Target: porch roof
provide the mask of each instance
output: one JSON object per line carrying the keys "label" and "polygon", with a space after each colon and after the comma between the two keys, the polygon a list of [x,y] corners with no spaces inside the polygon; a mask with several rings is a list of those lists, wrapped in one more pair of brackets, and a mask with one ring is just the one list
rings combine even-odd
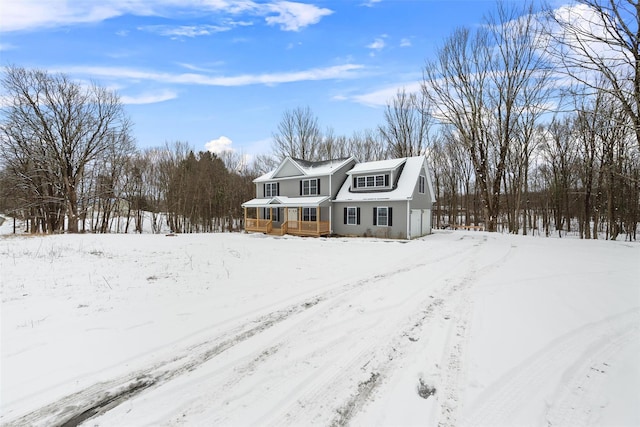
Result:
{"label": "porch roof", "polygon": [[253,207],[257,208],[266,207],[311,207],[328,206],[330,203],[330,199],[328,196],[308,197],[297,197],[278,196],[271,198],[255,198],[242,204],[242,207]]}

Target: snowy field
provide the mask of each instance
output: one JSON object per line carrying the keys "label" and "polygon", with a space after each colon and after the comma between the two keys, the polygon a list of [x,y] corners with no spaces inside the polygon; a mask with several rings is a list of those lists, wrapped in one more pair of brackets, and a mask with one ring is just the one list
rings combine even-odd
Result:
{"label": "snowy field", "polygon": [[80,424],[103,426],[221,425],[488,426],[638,426],[640,417],[640,243],[512,236],[477,232],[447,231],[409,242],[370,239],[270,237],[243,234],[149,235],[0,236],[0,267],[2,294],[0,423],[7,426]]}

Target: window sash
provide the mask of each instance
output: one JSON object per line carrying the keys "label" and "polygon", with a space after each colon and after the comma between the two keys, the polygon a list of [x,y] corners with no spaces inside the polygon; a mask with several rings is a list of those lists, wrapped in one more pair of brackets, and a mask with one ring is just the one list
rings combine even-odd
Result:
{"label": "window sash", "polygon": [[317,221],[317,208],[303,208],[303,221],[309,221],[313,222]]}
{"label": "window sash", "polygon": [[424,194],[425,192],[426,183],[426,179],[425,176],[421,175],[420,174],[419,181],[419,193]]}
{"label": "window sash", "polygon": [[278,196],[277,191],[277,183],[266,183],[265,188],[265,197],[273,197]]}
{"label": "window sash", "polygon": [[375,175],[357,176],[355,182],[356,188],[367,188],[386,187],[385,182],[389,182],[386,174],[382,174],[380,175]]}
{"label": "window sash", "polygon": [[347,207],[347,225],[357,225],[357,208],[355,207]]}
{"label": "window sash", "polygon": [[377,210],[377,225],[380,226],[388,226],[388,207],[378,207]]}
{"label": "window sash", "polygon": [[302,190],[303,188],[302,194],[305,195],[318,195],[317,186],[317,179],[312,179],[308,180],[303,180],[302,185]]}

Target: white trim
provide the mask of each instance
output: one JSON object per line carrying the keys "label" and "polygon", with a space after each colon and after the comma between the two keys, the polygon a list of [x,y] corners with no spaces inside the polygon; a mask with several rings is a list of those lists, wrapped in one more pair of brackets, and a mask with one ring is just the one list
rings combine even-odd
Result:
{"label": "white trim", "polygon": [[[357,219],[357,211],[359,207],[355,206],[346,206],[347,212],[346,218],[347,220],[345,225],[359,225]],[[354,210],[354,214],[353,219],[354,217],[354,223],[350,223],[349,220],[350,217],[349,212],[350,208]]]}
{"label": "white trim", "polygon": [[[376,206],[376,225],[374,226],[381,227],[389,227],[389,206]],[[382,225],[380,223],[380,210],[383,209],[386,211],[386,224]]]}
{"label": "white trim", "polygon": [[406,209],[407,213],[407,222],[406,220],[407,226],[407,230],[406,237],[407,235],[407,240],[411,240],[411,227],[410,220],[411,222],[411,217],[410,200],[407,200],[407,205]]}
{"label": "white trim", "polygon": [[[319,178],[311,178],[309,179],[301,179],[302,184],[302,196],[317,196],[319,195],[318,186],[319,182]],[[315,192],[313,193],[311,192],[312,186],[311,187],[311,182],[315,182]],[[308,194],[305,194],[305,183],[308,182]]]}

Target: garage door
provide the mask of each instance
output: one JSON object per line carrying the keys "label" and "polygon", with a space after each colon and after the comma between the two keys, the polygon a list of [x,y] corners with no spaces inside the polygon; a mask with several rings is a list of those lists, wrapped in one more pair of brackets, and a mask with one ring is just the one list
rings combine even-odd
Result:
{"label": "garage door", "polygon": [[431,210],[429,209],[426,209],[422,210],[422,219],[421,223],[422,227],[421,231],[422,231],[421,235],[426,235],[431,233]]}
{"label": "garage door", "polygon": [[411,238],[419,237],[423,234],[421,232],[422,226],[422,211],[418,209],[411,209]]}

